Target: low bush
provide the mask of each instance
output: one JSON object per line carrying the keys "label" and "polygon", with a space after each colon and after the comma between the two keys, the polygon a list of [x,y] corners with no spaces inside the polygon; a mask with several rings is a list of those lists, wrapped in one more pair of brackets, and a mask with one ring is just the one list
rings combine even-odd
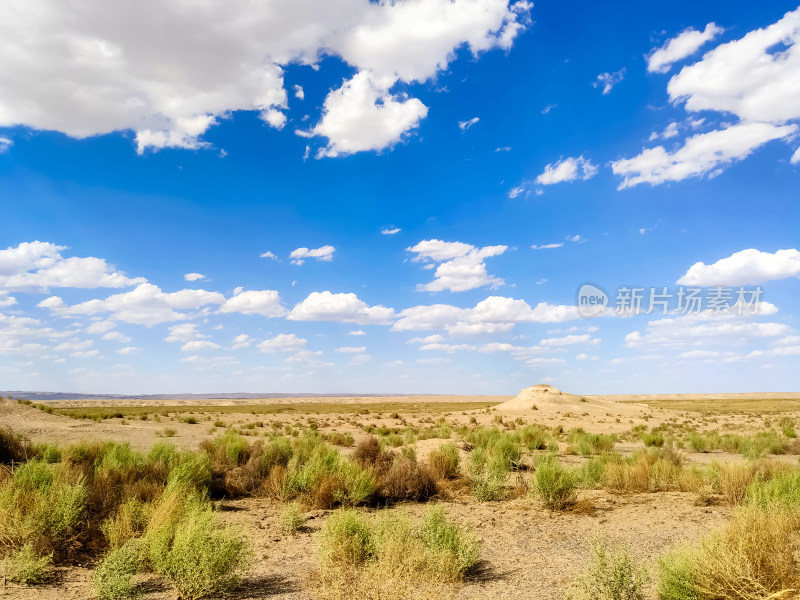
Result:
{"label": "low bush", "polygon": [[7,553],[4,562],[4,575],[6,579],[24,585],[33,585],[43,582],[48,577],[48,570],[52,563],[52,555],[40,555],[34,547],[32,543],[27,543],[20,548],[15,549]]}
{"label": "low bush", "polygon": [[138,540],[110,551],[97,566],[92,577],[92,589],[99,600],[129,600],[139,597],[141,593],[134,580],[134,576],[141,570],[143,557],[142,555],[143,549]]}
{"label": "low bush", "polygon": [[549,455],[536,465],[531,489],[531,493],[543,503],[549,510],[562,510],[573,504],[576,499],[576,489],[578,478],[575,473],[564,468],[555,456]]}
{"label": "low bush", "polygon": [[443,480],[455,478],[459,473],[459,468],[460,460],[458,448],[453,443],[446,443],[431,452],[428,458],[428,466],[434,478],[438,480]]}
{"label": "low bush", "polygon": [[14,463],[20,463],[26,461],[30,457],[31,451],[30,443],[22,436],[17,434],[6,428],[0,429],[0,464],[8,465]]}
{"label": "low bush", "polygon": [[279,526],[284,533],[293,534],[302,528],[306,521],[306,517],[298,502],[292,502],[282,509],[278,519]]}
{"label": "low bush", "polygon": [[592,561],[588,568],[570,587],[565,595],[565,600],[644,600],[646,583],[648,579],[647,570],[642,566],[636,563],[624,545],[613,545],[603,538],[598,537],[591,543]]}

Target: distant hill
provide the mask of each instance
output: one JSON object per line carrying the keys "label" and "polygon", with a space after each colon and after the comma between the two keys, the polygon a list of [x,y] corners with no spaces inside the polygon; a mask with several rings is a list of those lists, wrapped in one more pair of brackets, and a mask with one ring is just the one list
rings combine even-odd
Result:
{"label": "distant hill", "polygon": [[[248,399],[271,398],[306,397],[310,398],[321,397],[375,397],[392,396],[396,397],[421,395],[419,394],[390,394],[368,393],[219,393],[197,394],[188,393],[182,394],[161,394],[139,395],[105,394],[88,394],[60,392],[25,391],[19,390],[0,391],[0,397],[12,397],[16,399],[26,399],[32,401],[95,400],[115,399],[120,400],[183,400],[224,399]],[[438,394],[423,394],[427,396],[435,396]]]}

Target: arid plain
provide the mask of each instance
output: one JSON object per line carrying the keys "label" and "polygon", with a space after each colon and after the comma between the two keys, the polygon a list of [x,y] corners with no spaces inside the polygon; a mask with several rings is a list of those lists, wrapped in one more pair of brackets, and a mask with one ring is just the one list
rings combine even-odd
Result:
{"label": "arid plain", "polygon": [[[379,396],[164,400],[65,400],[42,403],[0,399],[0,427],[29,439],[32,447],[56,443],[60,448],[104,442],[128,445],[143,456],[155,445],[171,444],[182,450],[213,454],[214,440],[237,439],[249,448],[270,445],[277,437],[293,443],[312,437],[347,460],[378,473],[380,460],[410,460],[427,474],[426,491],[378,492],[362,501],[320,500],[318,490],[288,495],[276,492],[270,473],[241,484],[248,464],[234,460],[225,468],[213,464],[223,484],[211,494],[216,517],[246,539],[251,556],[239,582],[224,595],[236,599],[281,598],[387,597],[385,590],[332,590],[319,584],[320,544],[326,522],[339,511],[354,510],[372,519],[376,513],[400,513],[419,520],[433,503],[478,541],[479,558],[460,576],[441,586],[411,585],[406,597],[511,598],[553,599],[590,593],[579,587],[593,561],[592,545],[599,539],[609,548],[621,548],[646,578],[641,587],[646,598],[665,597],[659,583],[660,559],[673,548],[701,541],[714,531],[723,530],[753,481],[797,468],[800,447],[794,427],[800,426],[800,394],[717,394],[638,396],[577,396],[543,384],[522,390],[518,396]],[[94,543],[77,552],[65,553],[36,585],[23,585],[5,578],[0,597],[27,599],[95,598],[92,577],[104,550]],[[182,597],[160,575],[148,572],[135,575],[136,594],[152,600]],[[562,501],[553,501],[536,475],[554,464],[573,479]],[[511,457],[505,468],[491,470],[499,439]],[[456,464],[443,472],[439,466],[443,445],[457,453]],[[287,527],[285,513],[289,504],[299,510],[296,526]],[[364,449],[372,443],[383,459],[364,460]]]}

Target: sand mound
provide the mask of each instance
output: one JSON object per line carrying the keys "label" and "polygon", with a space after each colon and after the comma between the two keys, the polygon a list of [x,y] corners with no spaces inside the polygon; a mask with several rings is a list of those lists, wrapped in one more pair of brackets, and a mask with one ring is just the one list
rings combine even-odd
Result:
{"label": "sand mound", "polygon": [[519,394],[513,399],[498,405],[496,409],[501,413],[514,416],[535,416],[538,420],[559,419],[566,415],[572,414],[576,416],[588,417],[593,421],[600,418],[611,417],[623,417],[630,418],[641,413],[648,407],[638,404],[620,403],[594,396],[585,397],[564,392],[548,384],[538,384],[521,390]]}

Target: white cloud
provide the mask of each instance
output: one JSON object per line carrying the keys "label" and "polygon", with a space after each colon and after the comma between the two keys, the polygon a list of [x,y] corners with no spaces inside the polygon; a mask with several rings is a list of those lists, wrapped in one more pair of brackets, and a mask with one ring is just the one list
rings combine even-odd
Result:
{"label": "white cloud", "polygon": [[672,122],[667,125],[663,131],[659,133],[655,132],[651,133],[648,141],[653,141],[660,138],[663,139],[669,139],[675,137],[679,134],[679,126],[677,122]]}
{"label": "white cloud", "polygon": [[293,88],[294,94],[296,98],[300,100],[304,100],[305,97],[303,87],[299,85],[294,85]]}
{"label": "white cloud", "polygon": [[348,331],[349,335],[358,336],[362,336],[367,334],[364,331],[360,330],[354,330],[349,332]]}
{"label": "white cloud", "polygon": [[527,188],[525,184],[513,187],[508,193],[508,198],[512,199],[516,198],[525,192]]}
{"label": "white cloud", "polygon": [[184,343],[181,348],[181,351],[188,352],[195,352],[203,350],[212,350],[222,348],[219,344],[209,341],[205,340],[194,340]]}
{"label": "white cloud", "polygon": [[287,318],[291,320],[302,321],[330,321],[346,323],[367,324],[387,324],[395,317],[394,310],[380,305],[370,306],[361,300],[353,293],[332,293],[328,291],[310,293],[305,299],[294,307]]}
{"label": "white cloud", "polygon": [[687,110],[691,112],[709,110],[734,114],[744,121],[754,121],[780,124],[800,118],[800,103],[798,99],[798,81],[800,71],[800,7],[770,26],[750,31],[740,39],[720,45],[705,54],[699,62],[683,68],[668,84],[668,92],[672,102],[684,102]]}
{"label": "white cloud", "polygon": [[561,243],[553,243],[541,245],[532,245],[531,248],[535,250],[546,249],[553,249],[562,247],[564,245],[563,242]]}
{"label": "white cloud", "polygon": [[417,285],[417,289],[421,291],[442,291],[446,289],[452,292],[469,290],[488,285],[494,289],[504,283],[502,279],[488,275],[484,259],[489,257],[502,255],[509,247],[504,245],[488,246],[481,248],[459,242],[446,242],[435,239],[422,241],[407,250],[416,254],[412,261],[417,262],[439,263],[434,273],[434,279],[431,283]]}
{"label": "white cloud", "polygon": [[279,258],[272,252],[270,251],[265,251],[265,252],[259,255],[259,257],[264,258],[270,258],[276,260]]}
{"label": "white cloud", "polygon": [[311,367],[315,367],[323,364],[320,359],[322,356],[322,350],[302,350],[291,355],[282,362],[289,364],[295,364],[306,365]]}
{"label": "white cloud", "polygon": [[206,276],[202,274],[198,273],[188,273],[184,275],[184,279],[187,281],[191,282],[200,280],[206,278]]}
{"label": "white cloud", "polygon": [[186,289],[170,293],[166,293],[153,284],[145,283],[128,292],[112,295],[104,299],[94,299],[71,306],[66,305],[60,297],[52,296],[40,302],[37,306],[51,310],[54,314],[67,317],[96,315],[102,313],[110,313],[109,319],[148,326],[164,322],[188,319],[186,314],[178,312],[174,309],[197,309],[208,304],[221,304],[226,300],[222,294],[199,289],[195,290]]}
{"label": "white cloud", "polygon": [[575,243],[580,243],[584,241],[580,234],[576,234],[571,236],[567,236],[565,239],[570,242]]}
{"label": "white cloud", "polygon": [[255,340],[246,334],[240,334],[234,338],[233,342],[232,349],[240,349],[249,347],[253,344]]}
{"label": "white cloud", "polygon": [[352,356],[349,362],[350,366],[357,366],[362,365],[372,360],[374,358],[368,354],[357,354]]}
{"label": "white cloud", "polygon": [[401,230],[402,229],[396,227],[388,228],[389,227],[381,229],[381,234],[386,235],[394,235],[400,232]]}
{"label": "white cloud", "polygon": [[588,344],[595,345],[602,341],[598,338],[593,338],[588,334],[581,335],[569,335],[561,337],[542,339],[538,344],[544,347],[565,346],[579,344]]}
{"label": "white cloud", "polygon": [[[138,149],[171,147],[197,148],[209,145],[200,138],[207,129],[237,110],[256,111],[266,123],[279,128],[287,122],[288,98],[283,79],[284,65],[295,63],[317,65],[325,55],[337,55],[358,72],[350,82],[368,80],[377,90],[371,107],[360,107],[361,114],[373,115],[392,102],[377,104],[397,82],[427,81],[449,65],[460,47],[467,45],[474,55],[498,47],[507,50],[526,23],[530,4],[521,1],[509,6],[507,0],[411,0],[389,3],[337,0],[326,2],[276,0],[254,3],[207,2],[199,6],[175,0],[116,3],[114,10],[90,10],[82,5],[43,0],[32,10],[27,0],[10,0],[0,5],[0,35],[4,42],[4,59],[0,63],[0,78],[10,91],[0,102],[0,127],[22,124],[39,130],[56,130],[77,138],[133,129]],[[316,133],[329,136],[329,153],[378,146],[392,137],[385,135],[367,140],[362,122],[347,118],[356,104],[352,100],[336,106],[335,98],[347,95],[340,88],[327,96],[325,114]],[[377,126],[387,129],[389,119],[377,119]],[[48,39],[48,45],[30,41]],[[294,88],[296,98],[305,95]],[[412,98],[405,104],[420,104]]]}
{"label": "white cloud", "polygon": [[399,312],[399,319],[391,326],[393,331],[445,330],[454,335],[466,335],[509,331],[516,323],[525,322],[553,323],[578,318],[576,306],[552,305],[542,301],[532,309],[525,301],[506,297],[490,296],[473,307],[466,309],[444,304],[411,307]]}
{"label": "white cloud", "polygon": [[297,351],[305,347],[307,339],[298,337],[294,334],[281,334],[257,344],[257,347],[263,352],[268,353],[272,353],[276,351],[289,352]]}
{"label": "white cloud", "polygon": [[597,166],[593,164],[582,156],[576,158],[571,157],[561,160],[553,164],[546,165],[545,169],[536,179],[536,183],[542,185],[550,185],[562,182],[577,180],[575,179],[587,180],[594,176],[597,172]]}
{"label": "white cloud", "polygon": [[344,347],[340,347],[336,348],[336,351],[341,353],[348,354],[362,354],[366,352],[366,346],[354,347],[350,347],[346,346]]}
{"label": "white cloud", "polygon": [[201,335],[197,329],[197,325],[189,323],[185,323],[168,327],[168,336],[164,338],[164,341],[171,342],[186,342],[205,337],[208,336]]}
{"label": "white cloud", "polygon": [[[735,311],[728,313],[716,313],[712,311],[704,311],[699,313],[659,319],[651,321],[647,324],[647,331],[643,334],[639,331],[633,331],[625,336],[626,345],[630,347],[651,346],[659,346],[679,348],[707,346],[716,344],[731,345],[741,345],[753,340],[771,337],[784,336],[791,331],[787,325],[774,322],[753,322],[753,314],[739,314]],[[777,310],[773,305],[764,302],[766,310],[760,314],[767,315],[774,314]]]}
{"label": "white cloud", "polygon": [[435,343],[430,343],[419,346],[419,351],[443,351],[451,354],[457,351],[472,350],[476,350],[476,346],[467,344],[457,344]]}
{"label": "white cloud", "polygon": [[125,355],[130,354],[135,354],[141,351],[141,348],[128,346],[129,347],[124,347],[117,350],[116,352],[119,354]]}
{"label": "white cloud", "polygon": [[11,139],[6,137],[0,136],[0,154],[4,153],[9,150],[13,143]]}
{"label": "white cloud", "polygon": [[67,247],[45,242],[26,242],[0,251],[0,289],[36,292],[54,287],[95,288],[102,287],[119,288],[146,282],[145,278],[129,278],[121,272],[116,270],[103,259],[92,257],[81,258],[77,257],[63,258],[61,252]]}
{"label": "white cloud", "polygon": [[244,291],[240,290],[237,294],[232,297],[227,299],[219,308],[219,313],[233,313],[235,312],[248,315],[258,315],[268,317],[277,317],[285,315],[287,311],[282,305],[279,293],[275,290],[258,290]]}
{"label": "white cloud", "polygon": [[712,40],[722,33],[723,29],[712,22],[707,24],[702,32],[689,27],[677,36],[668,40],[663,46],[651,52],[647,59],[647,68],[648,72],[666,73],[670,68],[672,64],[692,55],[703,45]]}
{"label": "white cloud", "polygon": [[318,157],[334,157],[362,151],[377,150],[392,146],[401,140],[407,132],[417,127],[419,123],[427,114],[428,108],[416,98],[408,98],[401,94],[392,94],[383,86],[374,82],[370,72],[359,72],[337,90],[330,93],[325,100],[322,119],[311,132],[329,139],[328,145],[318,153]]}
{"label": "white cloud", "polygon": [[791,164],[796,164],[800,163],[800,147],[798,147],[793,154],[790,160]]}
{"label": "white cloud", "polygon": [[800,252],[796,249],[789,249],[779,250],[774,253],[763,252],[752,248],[737,252],[710,265],[700,262],[696,263],[676,282],[681,285],[707,287],[714,286],[725,286],[758,285],[768,281],[800,276]]}
{"label": "white cloud", "polygon": [[785,138],[797,131],[797,125],[776,126],[766,123],[743,123],[733,125],[725,129],[698,134],[688,138],[681,147],[671,152],[660,146],[643,150],[639,155],[629,159],[621,159],[612,163],[612,171],[624,178],[618,189],[629,188],[641,183],[659,184],[669,181],[680,181],[689,177],[698,177],[710,172],[711,177],[718,174],[724,166],[747,157],[755,150],[770,141]]}
{"label": "white cloud", "polygon": [[293,264],[302,265],[307,258],[314,258],[320,261],[331,261],[335,250],[334,246],[326,245],[319,248],[313,249],[302,247],[293,250],[290,255]]}
{"label": "white cloud", "polygon": [[108,341],[115,341],[121,343],[127,343],[131,341],[131,338],[117,331],[112,331],[102,335],[101,339]]}
{"label": "white cloud", "polygon": [[480,121],[479,117],[474,117],[468,120],[458,122],[458,125],[462,132],[466,131],[471,127],[476,124]]}
{"label": "white cloud", "polygon": [[605,72],[598,75],[596,79],[592,84],[593,88],[602,87],[602,94],[605,95],[609,94],[613,87],[615,86],[623,80],[627,69],[624,67],[621,69],[613,73]]}
{"label": "white cloud", "polygon": [[112,321],[106,320],[102,320],[91,323],[86,329],[87,333],[92,334],[102,334],[107,332],[116,327],[116,323]]}
{"label": "white cloud", "polygon": [[747,358],[769,357],[782,356],[789,356],[800,355],[800,346],[787,346],[783,347],[780,347],[767,350],[755,350],[750,352],[747,356]]}

